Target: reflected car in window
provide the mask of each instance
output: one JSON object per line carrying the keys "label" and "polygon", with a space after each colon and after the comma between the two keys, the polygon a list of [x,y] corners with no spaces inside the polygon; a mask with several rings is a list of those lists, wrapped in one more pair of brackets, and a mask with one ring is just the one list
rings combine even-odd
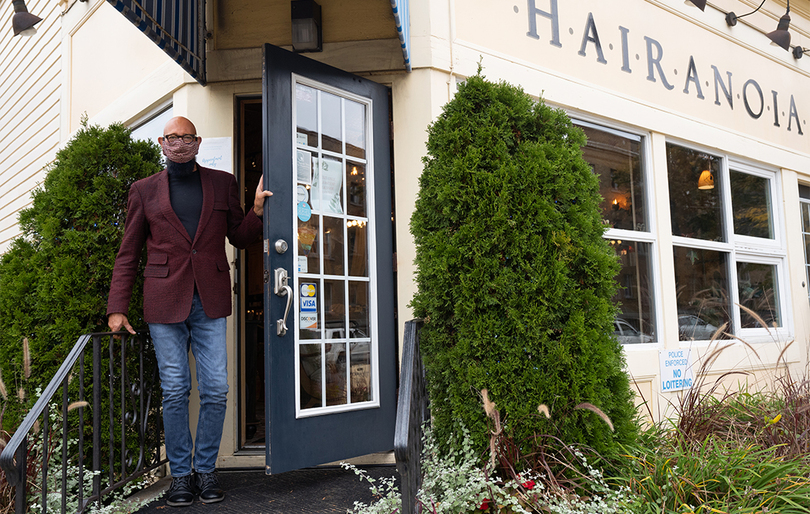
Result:
{"label": "reflected car in window", "polygon": [[710,340],[718,328],[712,324],[705,321],[697,316],[691,315],[681,315],[678,320],[679,322],[679,340]]}
{"label": "reflected car in window", "polygon": [[619,318],[614,321],[614,334],[615,336],[621,344],[636,344],[649,343],[654,341],[653,337],[647,334],[643,334],[625,320]]}

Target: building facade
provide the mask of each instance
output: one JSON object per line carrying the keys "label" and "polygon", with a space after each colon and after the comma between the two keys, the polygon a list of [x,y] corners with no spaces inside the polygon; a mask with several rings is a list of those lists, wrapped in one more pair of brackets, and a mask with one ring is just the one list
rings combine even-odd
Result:
{"label": "building facade", "polygon": [[[45,165],[86,116],[91,124],[128,123],[139,137],[155,138],[170,115],[188,116],[209,145],[201,154],[206,163],[235,173],[248,202],[261,174],[274,194],[263,244],[230,253],[236,310],[229,320],[231,396],[219,464],[224,467],[267,465],[272,472],[383,449],[374,434],[388,441],[395,400],[397,351],[414,291],[414,247],[408,230],[425,153],[426,129],[463,80],[481,69],[487,79],[511,83],[567,112],[589,137],[583,154],[600,178],[606,234],[622,263],[616,335],[625,347],[628,369],[651,418],[665,417],[709,352],[727,345],[709,370],[712,377],[743,370],[726,381],[764,387],[785,368],[802,374],[808,365],[808,242],[810,238],[810,102],[810,61],[801,51],[810,45],[810,1],[765,0],[716,0],[701,10],[681,0],[568,1],[564,0],[321,0],[321,51],[292,52],[294,26],[302,19],[287,0],[212,0],[163,16],[185,30],[160,40],[148,28],[150,2],[28,0],[28,9],[44,19],[32,38],[12,37],[3,12],[2,80],[0,170],[0,252],[18,233],[15,212],[25,207]],[[771,45],[767,36],[789,10],[791,42],[786,49]],[[299,462],[284,453],[311,443],[313,449]],[[738,13],[736,25],[726,22],[729,12]]]}

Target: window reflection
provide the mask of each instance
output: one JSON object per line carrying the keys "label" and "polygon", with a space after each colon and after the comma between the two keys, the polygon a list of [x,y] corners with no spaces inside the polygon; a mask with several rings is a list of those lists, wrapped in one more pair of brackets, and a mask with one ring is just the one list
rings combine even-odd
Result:
{"label": "window reflection", "polygon": [[651,244],[629,241],[611,240],[611,245],[614,249],[621,264],[621,270],[616,279],[619,285],[619,289],[613,299],[614,304],[619,305],[621,310],[614,325],[614,333],[621,344],[629,344],[647,343],[655,341],[655,328],[653,312],[653,302],[651,278]]}
{"label": "window reflection", "polygon": [[[728,254],[724,252],[675,246],[674,251],[675,277],[677,286],[677,303],[680,340],[709,340],[720,326],[730,322],[730,298],[728,292]],[[726,326],[725,332],[732,332],[731,326]],[[718,339],[729,337],[721,334]]]}
{"label": "window reflection", "polygon": [[774,239],[769,181],[767,178],[731,170],[730,177],[734,223],[734,233],[747,236]]}
{"label": "window reflection", "polygon": [[721,183],[721,158],[694,150],[667,143],[668,177],[672,226],[672,235],[714,241],[726,241],[723,222]]}
{"label": "window reflection", "polygon": [[644,194],[645,188],[641,157],[641,145],[639,140],[627,138],[612,132],[604,131],[588,126],[582,126],[588,140],[583,150],[583,156],[600,179],[600,193],[603,199],[600,207],[606,222],[610,227],[620,229],[646,231],[646,210]]}
{"label": "window reflection", "polygon": [[779,300],[777,292],[777,279],[776,266],[767,264],[761,264],[745,262],[737,262],[737,271],[738,288],[740,304],[747,309],[740,309],[741,323],[742,328],[768,328],[781,326],[779,311]]}

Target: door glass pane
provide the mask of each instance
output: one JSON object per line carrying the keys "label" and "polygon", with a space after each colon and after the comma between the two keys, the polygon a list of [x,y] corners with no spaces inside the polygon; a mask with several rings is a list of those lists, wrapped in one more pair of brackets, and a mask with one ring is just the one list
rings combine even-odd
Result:
{"label": "door glass pane", "polygon": [[781,326],[781,322],[779,310],[779,300],[777,292],[777,274],[775,265],[741,262],[737,262],[737,269],[738,285],[740,304],[754,313],[749,312],[744,309],[740,309],[741,323],[742,328],[769,328]]}
{"label": "door glass pane", "polygon": [[350,326],[349,337],[353,339],[369,337],[369,286],[367,282],[355,282],[353,281],[349,283],[349,322]]}
{"label": "door glass pane", "polygon": [[347,385],[346,366],[346,342],[328,342],[325,344],[326,352],[326,406],[341,405],[348,403],[348,398],[346,392]]}
{"label": "door glass pane", "polygon": [[296,141],[298,145],[304,145],[314,147],[318,147],[317,116],[317,91],[313,88],[300,84],[296,84],[296,119],[297,123],[296,134]]}
{"label": "door glass pane", "polygon": [[619,289],[613,299],[614,304],[620,307],[620,313],[617,317],[614,326],[614,334],[621,344],[631,344],[648,343],[656,341],[656,335],[654,319],[651,269],[652,265],[651,256],[652,244],[631,241],[611,240],[610,242],[621,264],[621,269],[617,277]]}
{"label": "door glass pane", "polygon": [[350,358],[351,371],[350,375],[351,381],[351,402],[355,403],[369,401],[372,399],[371,390],[370,342],[366,341],[350,342],[351,351]]}
{"label": "door glass pane", "polygon": [[773,220],[771,212],[770,182],[767,178],[731,170],[730,176],[734,222],[734,233],[747,236],[774,239],[773,227]]}
{"label": "door glass pane", "polygon": [[344,227],[345,223],[343,219],[326,216],[324,218],[324,235],[323,242],[324,264],[324,273],[328,275],[344,275]]}
{"label": "door glass pane", "polygon": [[342,132],[341,99],[337,96],[325,92],[321,92],[321,102],[322,110],[321,117],[322,131],[322,149],[338,153],[342,153]]}
{"label": "door glass pane", "polygon": [[325,324],[326,330],[325,339],[329,339],[346,338],[345,283],[343,280],[324,280],[325,319]]}
{"label": "door glass pane", "polygon": [[582,155],[600,179],[600,193],[603,199],[600,207],[608,227],[630,230],[648,231],[646,220],[646,204],[644,195],[645,187],[641,155],[641,142],[636,139],[627,138],[610,131],[604,131],[588,126],[582,126],[588,139]]}
{"label": "door glass pane", "polygon": [[[724,252],[676,246],[674,250],[675,276],[677,287],[677,304],[680,340],[710,340],[715,331],[725,323],[729,323],[724,332],[731,333],[730,298],[728,291],[728,254]],[[720,334],[718,340],[729,337]]]}
{"label": "door glass pane", "polygon": [[343,168],[341,160],[330,156],[325,156],[318,161],[317,170],[313,173],[312,198],[312,206],[314,210],[329,214],[343,214],[342,190],[343,180]]}
{"label": "door glass pane", "polygon": [[304,344],[299,346],[300,370],[299,368],[300,381],[300,408],[304,409],[317,408],[322,406],[322,400],[323,396],[322,391],[322,365],[321,344]]}
{"label": "door glass pane", "polygon": [[366,159],[366,105],[349,100],[345,100],[346,124],[346,152],[349,156]]}
{"label": "door glass pane", "polygon": [[349,220],[347,223],[348,253],[349,275],[357,277],[364,277],[368,276],[368,262],[366,221],[362,220]]}
{"label": "door glass pane", "polygon": [[365,166],[359,163],[347,161],[346,178],[346,182],[348,185],[348,214],[354,216],[366,217],[366,185]]}
{"label": "door glass pane", "polygon": [[320,272],[319,245],[318,237],[320,216],[313,216],[303,222],[299,213],[297,235],[298,257],[297,268],[300,273],[312,273],[316,274]]}
{"label": "door glass pane", "polygon": [[667,143],[667,166],[673,235],[715,241],[727,241],[724,232],[721,187],[721,158],[698,151]]}
{"label": "door glass pane", "polygon": [[301,368],[299,390],[298,414],[321,415],[316,409],[325,409],[324,414],[350,408],[357,403],[374,401],[374,346],[373,305],[374,277],[370,275],[370,255],[373,248],[373,228],[368,225],[373,206],[367,194],[372,173],[367,157],[367,105],[341,97],[339,93],[323,91],[313,87],[300,85],[296,88],[298,105],[295,124],[303,134],[296,145],[296,208],[298,235],[296,276],[297,297],[295,316]]}

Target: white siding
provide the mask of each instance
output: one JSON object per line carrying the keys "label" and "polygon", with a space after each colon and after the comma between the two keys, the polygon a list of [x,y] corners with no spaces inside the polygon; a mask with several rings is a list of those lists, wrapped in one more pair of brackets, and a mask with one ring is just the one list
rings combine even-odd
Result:
{"label": "white siding", "polygon": [[28,10],[44,20],[36,25],[37,33],[32,37],[13,36],[11,21],[13,10],[10,2],[3,2],[0,14],[0,253],[5,252],[13,239],[21,234],[17,221],[19,210],[31,205],[31,193],[44,178],[44,167],[53,160],[59,144],[60,112],[61,9],[58,2],[46,0],[26,0]]}

